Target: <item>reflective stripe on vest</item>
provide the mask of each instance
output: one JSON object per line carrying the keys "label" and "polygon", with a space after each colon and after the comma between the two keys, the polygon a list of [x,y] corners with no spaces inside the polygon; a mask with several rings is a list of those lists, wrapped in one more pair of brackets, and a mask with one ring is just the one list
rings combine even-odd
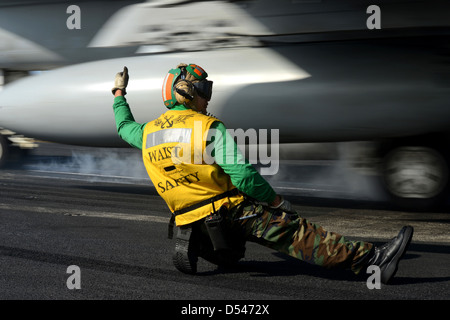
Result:
{"label": "reflective stripe on vest", "polygon": [[166,129],[150,133],[147,135],[146,148],[154,147],[161,144],[168,143],[190,143],[191,141],[192,129],[188,128],[173,128],[169,129]]}

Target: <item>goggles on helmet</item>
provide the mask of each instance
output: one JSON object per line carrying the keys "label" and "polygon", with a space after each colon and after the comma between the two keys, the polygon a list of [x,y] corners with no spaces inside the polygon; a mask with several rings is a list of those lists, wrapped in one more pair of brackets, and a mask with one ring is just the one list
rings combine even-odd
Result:
{"label": "goggles on helmet", "polygon": [[212,89],[213,81],[205,80],[201,80],[203,81],[195,82],[193,83],[194,87],[195,88],[198,95],[208,101],[210,101],[212,94]]}

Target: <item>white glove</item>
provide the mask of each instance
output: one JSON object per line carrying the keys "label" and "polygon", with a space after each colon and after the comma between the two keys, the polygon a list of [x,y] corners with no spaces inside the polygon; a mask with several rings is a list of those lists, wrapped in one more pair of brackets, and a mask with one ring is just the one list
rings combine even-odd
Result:
{"label": "white glove", "polygon": [[111,91],[112,91],[113,95],[115,94],[115,91],[119,89],[122,90],[124,96],[125,94],[126,96],[126,88],[128,84],[129,78],[128,71],[127,67],[124,67],[123,72],[121,72],[117,73],[115,79],[114,86]]}
{"label": "white glove", "polygon": [[284,211],[282,212],[295,213],[295,211],[292,207],[291,203],[287,200],[283,198],[285,197],[280,196],[281,200],[279,205],[275,206],[270,206],[270,208],[274,209],[278,209]]}

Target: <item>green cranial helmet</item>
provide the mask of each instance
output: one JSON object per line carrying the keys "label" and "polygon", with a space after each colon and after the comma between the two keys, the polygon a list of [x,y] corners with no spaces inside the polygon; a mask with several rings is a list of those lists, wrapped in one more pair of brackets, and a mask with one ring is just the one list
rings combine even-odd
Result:
{"label": "green cranial helmet", "polygon": [[179,64],[176,69],[170,69],[163,82],[162,91],[162,97],[165,105],[168,109],[172,109],[177,104],[185,104],[187,107],[194,98],[196,94],[209,101],[212,93],[212,81],[206,80],[208,75],[204,69],[194,64]]}

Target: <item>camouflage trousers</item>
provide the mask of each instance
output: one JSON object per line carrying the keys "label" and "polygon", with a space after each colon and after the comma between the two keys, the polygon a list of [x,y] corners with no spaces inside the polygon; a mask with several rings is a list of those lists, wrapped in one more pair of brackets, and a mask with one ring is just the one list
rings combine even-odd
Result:
{"label": "camouflage trousers", "polygon": [[350,268],[356,275],[360,272],[374,244],[361,241],[349,241],[339,234],[327,231],[322,227],[310,222],[296,214],[275,210],[254,202],[247,200],[229,211],[225,218],[232,229],[242,231],[246,240],[258,243],[267,247],[309,263],[327,268]]}

